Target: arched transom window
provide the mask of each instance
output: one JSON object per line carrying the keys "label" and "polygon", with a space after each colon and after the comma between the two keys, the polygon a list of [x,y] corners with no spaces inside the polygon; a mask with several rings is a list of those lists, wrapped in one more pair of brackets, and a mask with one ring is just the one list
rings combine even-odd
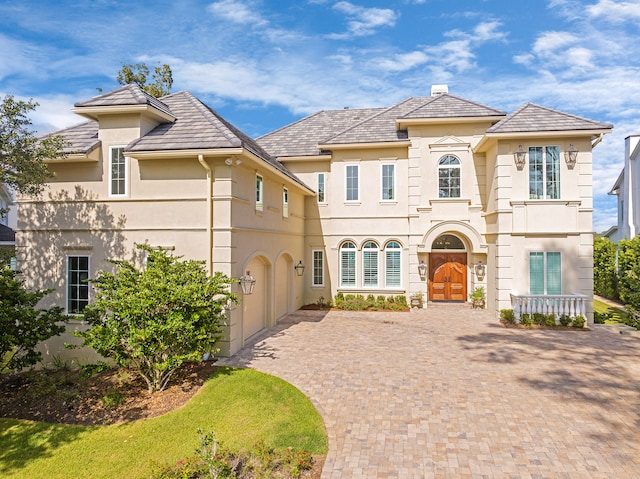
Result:
{"label": "arched transom window", "polygon": [[401,247],[399,243],[395,241],[391,241],[386,244],[385,251],[385,286],[388,288],[397,288],[401,287]]}
{"label": "arched transom window", "polygon": [[353,242],[347,241],[340,246],[340,283],[341,287],[356,287],[356,247]]}
{"label": "arched transom window", "polygon": [[439,198],[459,198],[461,194],[461,168],[460,161],[456,156],[448,155],[440,159],[438,166],[439,192]]}
{"label": "arched transom window", "polygon": [[375,242],[369,241],[364,244],[363,251],[363,263],[362,267],[363,271],[363,287],[378,287],[378,246]]}

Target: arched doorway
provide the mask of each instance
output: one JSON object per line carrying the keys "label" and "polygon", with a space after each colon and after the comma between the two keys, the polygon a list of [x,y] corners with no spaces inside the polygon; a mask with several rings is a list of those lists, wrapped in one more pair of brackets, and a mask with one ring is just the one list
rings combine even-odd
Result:
{"label": "arched doorway", "polygon": [[266,325],[267,297],[267,272],[266,264],[259,256],[251,260],[245,268],[254,278],[256,282],[253,293],[242,297],[243,305],[243,340],[247,339],[263,329]]}
{"label": "arched doorway", "polygon": [[434,240],[429,257],[429,278],[428,282],[429,292],[429,300],[434,301],[466,301],[467,297],[467,255],[465,246],[461,239],[452,234],[443,234]]}

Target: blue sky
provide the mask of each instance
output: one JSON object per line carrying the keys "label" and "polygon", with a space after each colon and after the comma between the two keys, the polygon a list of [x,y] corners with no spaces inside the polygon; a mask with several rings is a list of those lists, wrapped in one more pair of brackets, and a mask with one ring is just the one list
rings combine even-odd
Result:
{"label": "blue sky", "polygon": [[188,89],[249,135],[256,137],[321,109],[387,106],[408,97],[429,95],[431,84],[448,84],[450,93],[510,112],[529,101],[596,120],[614,123],[614,131],[594,151],[594,229],[601,232],[616,223],[615,199],[606,195],[622,168],[625,136],[640,133],[640,0],[388,0],[243,0],[138,2],[109,0],[63,2],[41,1],[5,1],[0,4],[0,96],[11,94],[20,98],[35,98],[41,105],[31,117],[40,134],[71,125],[83,120],[70,112],[73,103],[119,86],[114,79],[123,62],[169,63],[173,69],[174,91]]}

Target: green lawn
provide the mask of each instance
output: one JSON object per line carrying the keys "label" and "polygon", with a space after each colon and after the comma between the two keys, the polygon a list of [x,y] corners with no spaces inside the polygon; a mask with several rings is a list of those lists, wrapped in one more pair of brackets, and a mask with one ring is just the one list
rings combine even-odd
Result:
{"label": "green lawn", "polygon": [[19,420],[0,419],[0,476],[4,478],[29,478],[66,479],[70,477],[97,478],[139,478],[150,472],[152,464],[169,464],[193,454],[198,443],[197,430],[214,431],[218,439],[233,450],[249,449],[259,438],[277,448],[293,447],[298,450],[306,450],[313,454],[327,454],[327,439],[322,419],[308,398],[293,386],[278,378],[247,369],[224,369],[205,383],[202,389],[183,407],[160,417],[118,425],[89,427],[61,425]]}
{"label": "green lawn", "polygon": [[599,313],[603,313],[612,314],[611,318],[605,321],[606,324],[628,324],[629,315],[621,309],[614,307],[610,306],[603,302],[594,299],[594,311]]}

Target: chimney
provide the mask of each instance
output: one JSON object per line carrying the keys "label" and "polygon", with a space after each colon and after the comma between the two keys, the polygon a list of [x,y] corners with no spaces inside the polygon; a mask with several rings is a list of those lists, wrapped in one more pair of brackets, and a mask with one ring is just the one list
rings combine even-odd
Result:
{"label": "chimney", "polygon": [[443,94],[448,94],[448,85],[446,84],[435,84],[431,86],[431,96],[435,96]]}

